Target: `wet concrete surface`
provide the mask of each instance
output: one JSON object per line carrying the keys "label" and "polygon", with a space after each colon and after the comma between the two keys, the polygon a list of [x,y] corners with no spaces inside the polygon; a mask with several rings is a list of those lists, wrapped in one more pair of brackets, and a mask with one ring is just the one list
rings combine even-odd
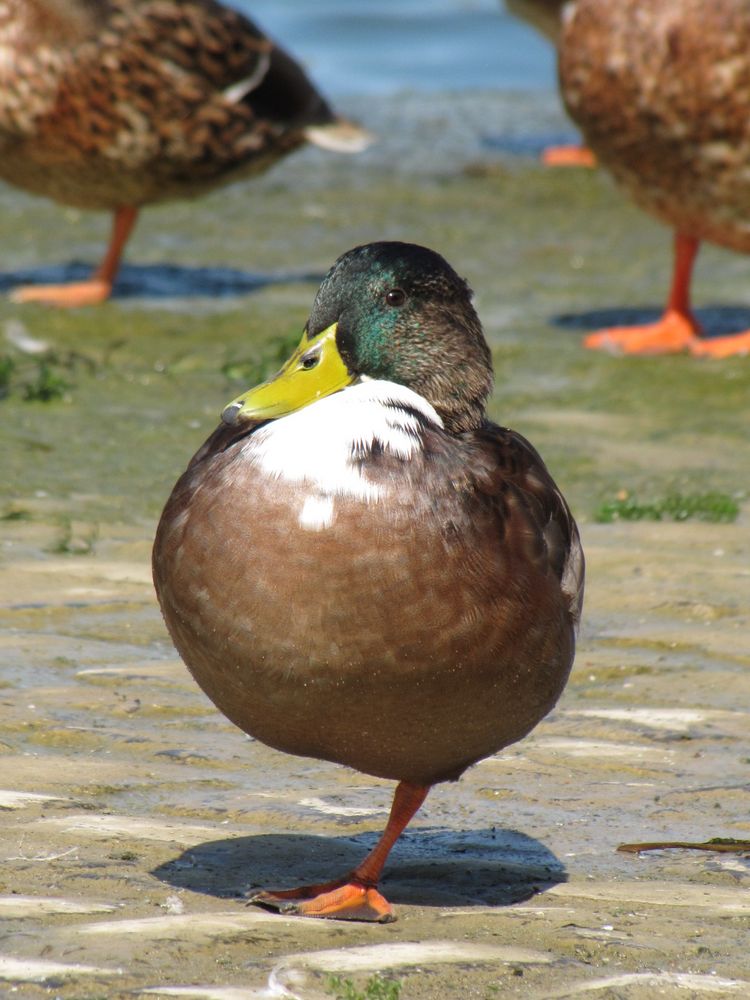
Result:
{"label": "wet concrete surface", "polygon": [[[362,991],[375,971],[401,982],[401,998],[685,998],[750,996],[750,857],[669,850],[638,856],[615,851],[622,841],[750,839],[750,518],[748,504],[750,362],[615,358],[582,351],[579,336],[591,312],[641,309],[659,302],[667,283],[669,236],[623,201],[601,173],[544,171],[485,138],[566,128],[542,100],[532,114],[489,96],[471,105],[416,106],[413,130],[380,128],[382,145],[359,162],[303,153],[263,179],[197,202],[145,212],[129,251],[128,291],[108,305],[70,315],[0,302],[0,331],[20,373],[0,405],[4,474],[0,483],[0,997],[75,999],[175,996],[232,1000],[260,997],[333,998],[332,974],[351,978]],[[298,336],[320,275],[340,252],[359,242],[378,237],[413,239],[438,248],[472,283],[495,357],[497,382],[491,413],[537,443],[580,519],[590,570],[580,649],[571,681],[557,709],[525,741],[472,768],[458,783],[436,787],[394,851],[382,887],[399,911],[396,924],[372,926],[280,917],[243,905],[249,887],[321,880],[346,871],[372,846],[386,818],[393,786],[327,763],[286,757],[246,738],[217,713],[193,683],[169,644],[150,583],[149,553],[157,516],[175,478],[247,377],[276,364],[279,342]],[[5,275],[97,256],[106,227],[101,218],[81,215],[0,190],[0,271]],[[723,491],[737,498],[742,511],[732,524],[650,522],[598,524],[595,510],[622,491],[656,497],[673,492]],[[742,311],[748,260],[708,248],[699,265],[696,300]],[[63,372],[69,386],[60,400],[29,403],[20,388],[40,356]],[[191,276],[205,268],[242,275],[236,287],[214,295]],[[158,279],[164,267],[187,279],[155,293],[142,269]],[[438,136],[441,155],[426,163],[418,150]]]}

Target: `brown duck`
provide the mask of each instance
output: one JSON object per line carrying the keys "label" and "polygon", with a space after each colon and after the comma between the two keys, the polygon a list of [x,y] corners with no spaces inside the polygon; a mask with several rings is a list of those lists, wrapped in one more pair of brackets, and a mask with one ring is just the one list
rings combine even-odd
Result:
{"label": "brown duck", "polygon": [[326,759],[398,783],[390,818],[379,844],[353,872],[330,883],[258,893],[255,902],[306,916],[387,921],[394,913],[376,887],[388,852],[434,783],[457,779],[469,766],[525,736],[552,709],[569,677],[582,598],[584,566],[578,532],[568,507],[536,451],[521,435],[489,422],[484,407],[493,383],[490,354],[466,284],[439,255],[421,246],[375,242],[342,255],[322,282],[297,351],[274,379],[241,396],[224,410],[223,423],[193,458],[165,506],[152,554],[156,589],[173,642],[201,687],[229,719],[261,742],[288,753]]}
{"label": "brown duck", "polygon": [[0,179],[73,207],[110,211],[115,216],[111,240],[102,262],[88,281],[62,286],[31,286],[15,290],[14,300],[73,306],[100,302],[109,296],[125,244],[142,205],[195,196],[234,179],[263,172],[277,160],[308,141],[351,152],[367,144],[364,132],[337,118],[297,63],[244,16],[211,0],[7,0],[0,4]]}
{"label": "brown duck", "polygon": [[725,356],[750,353],[750,331],[718,338],[705,338],[689,306],[693,264],[700,242],[705,240],[744,253],[750,252],[750,9],[746,0],[574,0],[566,5],[559,46],[561,87],[566,106],[602,164],[641,207],[671,227],[675,233],[672,284],[664,314],[658,322],[642,326],[607,329],[588,336],[588,347],[633,353],[652,354],[687,350],[696,355]]}

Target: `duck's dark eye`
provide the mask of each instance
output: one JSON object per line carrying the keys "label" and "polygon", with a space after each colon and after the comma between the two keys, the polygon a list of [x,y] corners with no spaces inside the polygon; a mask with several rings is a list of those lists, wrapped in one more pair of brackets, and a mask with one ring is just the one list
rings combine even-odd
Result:
{"label": "duck's dark eye", "polygon": [[401,288],[393,288],[386,293],[385,298],[386,303],[390,306],[396,307],[402,305],[406,299],[406,294]]}
{"label": "duck's dark eye", "polygon": [[304,370],[308,370],[312,369],[318,365],[321,356],[317,353],[315,354],[311,354],[306,356],[301,359],[301,366]]}

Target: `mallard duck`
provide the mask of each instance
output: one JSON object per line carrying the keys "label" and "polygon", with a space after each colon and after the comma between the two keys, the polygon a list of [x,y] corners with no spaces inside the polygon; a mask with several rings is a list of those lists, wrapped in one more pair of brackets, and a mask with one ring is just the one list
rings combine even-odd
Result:
{"label": "mallard duck", "polygon": [[438,254],[421,246],[384,241],[354,248],[336,261],[318,291],[298,349],[274,379],[240,396],[224,410],[222,424],[195,455],[166,504],[155,539],[153,565],[156,590],[172,640],[200,686],[227,717],[251,736],[278,750],[339,763],[367,774],[398,781],[392,809],[382,840],[354,871],[329,883],[256,893],[255,903],[306,916],[389,921],[394,911],[376,887],[391,847],[435,783],[457,779],[467,767],[525,736],[556,704],[569,674],[582,598],[584,563],[577,527],[563,498],[534,448],[520,435],[490,422],[484,408],[492,383],[491,357],[466,284]]}
{"label": "mallard duck", "polygon": [[[505,4],[509,12],[530,24],[546,37],[556,48],[560,39],[562,9],[566,0],[505,0]],[[597,164],[592,151],[580,144],[576,145],[551,145],[543,150],[541,159],[547,166],[578,166],[590,168]]]}
{"label": "mallard duck", "polygon": [[706,240],[740,252],[750,252],[750,116],[747,109],[750,90],[750,5],[742,0],[575,0],[566,6],[559,49],[561,87],[567,108],[601,162],[641,207],[673,228],[675,234],[674,269],[665,313],[657,323],[644,326],[607,329],[588,336],[587,347],[645,354],[682,351],[719,357],[750,352],[750,332],[712,339],[704,338],[690,307],[690,287],[693,264],[700,242]]}
{"label": "mallard duck", "polygon": [[71,206],[113,212],[114,222],[109,248],[90,281],[70,285],[18,288],[13,299],[71,306],[100,302],[109,296],[126,242],[142,205],[199,195],[218,185],[263,171],[307,140],[346,151],[361,149],[367,140],[363,131],[337,118],[299,65],[244,16],[212,0],[13,0],[0,4],[0,179]]}

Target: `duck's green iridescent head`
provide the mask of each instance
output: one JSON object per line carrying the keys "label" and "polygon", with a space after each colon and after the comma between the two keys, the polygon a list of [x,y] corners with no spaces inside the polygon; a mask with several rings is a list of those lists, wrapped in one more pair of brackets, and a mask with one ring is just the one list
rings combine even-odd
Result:
{"label": "duck's green iridescent head", "polygon": [[241,396],[227,407],[222,416],[227,423],[273,418],[289,413],[362,378],[382,379],[402,384],[423,396],[441,416],[447,429],[456,432],[478,426],[484,418],[485,402],[492,385],[491,357],[473,306],[469,287],[438,253],[417,245],[395,242],[379,242],[358,247],[338,258],[319,288],[301,343],[291,359],[273,379]]}

